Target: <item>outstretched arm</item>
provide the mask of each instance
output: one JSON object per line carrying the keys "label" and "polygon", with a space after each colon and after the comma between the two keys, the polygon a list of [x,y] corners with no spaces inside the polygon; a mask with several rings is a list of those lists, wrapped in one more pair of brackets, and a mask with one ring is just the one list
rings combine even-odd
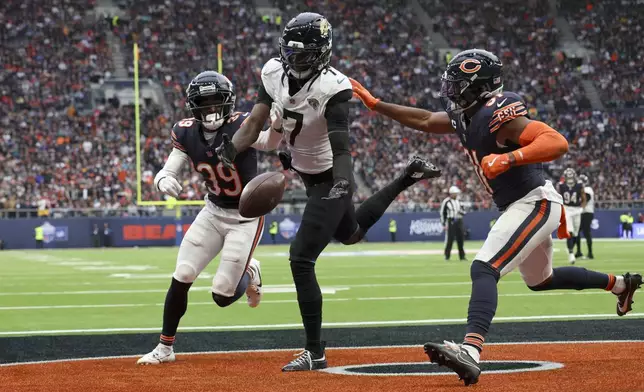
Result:
{"label": "outstretched arm", "polygon": [[531,120],[524,116],[520,116],[502,125],[497,133],[497,142],[504,146],[509,141],[522,147],[503,155],[493,154],[488,155],[482,159],[481,164],[486,177],[492,179],[514,166],[548,162],[555,160],[565,154],[568,150],[568,142],[561,134],[543,122]]}
{"label": "outstretched arm", "polygon": [[423,132],[439,134],[443,134],[454,133],[454,129],[451,125],[450,117],[444,112],[431,112],[427,110],[384,102],[379,99],[374,97],[370,92],[354,79],[350,78],[355,96],[361,100],[368,108],[399,122],[406,126]]}

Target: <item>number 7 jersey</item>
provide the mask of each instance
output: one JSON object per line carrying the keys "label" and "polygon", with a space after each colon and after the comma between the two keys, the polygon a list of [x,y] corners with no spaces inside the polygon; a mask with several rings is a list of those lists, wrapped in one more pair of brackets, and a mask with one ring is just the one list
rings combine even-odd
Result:
{"label": "number 7 jersey", "polygon": [[253,178],[257,175],[257,157],[255,149],[250,148],[237,155],[234,162],[236,170],[231,170],[225,167],[218,159],[214,149],[222,143],[223,135],[227,134],[231,139],[249,114],[236,112],[230,117],[226,123],[216,130],[214,138],[207,140],[204,135],[201,123],[190,118],[182,120],[175,124],[171,133],[173,147],[187,154],[193,166],[202,176],[208,191],[208,199],[217,206],[228,209],[237,209],[243,187]]}
{"label": "number 7 jersey", "polygon": [[304,85],[299,91],[291,97],[289,93],[289,81],[285,74],[280,61],[275,58],[268,61],[264,66],[261,73],[262,83],[264,88],[278,108],[282,115],[283,137],[291,153],[292,159],[292,166],[298,171],[309,174],[318,174],[333,167],[333,155],[328,135],[327,122],[325,116],[326,106],[330,99],[338,93],[344,90],[351,90],[352,88],[348,78],[334,68],[330,67],[308,81]]}

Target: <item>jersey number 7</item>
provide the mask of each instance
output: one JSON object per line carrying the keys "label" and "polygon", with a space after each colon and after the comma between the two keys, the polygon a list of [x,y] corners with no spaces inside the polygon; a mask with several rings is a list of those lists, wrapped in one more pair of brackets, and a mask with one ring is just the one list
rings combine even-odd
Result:
{"label": "jersey number 7", "polygon": [[303,122],[303,114],[291,111],[287,109],[283,109],[283,120],[291,119],[295,120],[295,125],[293,129],[290,133],[289,143],[292,147],[295,143],[295,139],[302,130]]}

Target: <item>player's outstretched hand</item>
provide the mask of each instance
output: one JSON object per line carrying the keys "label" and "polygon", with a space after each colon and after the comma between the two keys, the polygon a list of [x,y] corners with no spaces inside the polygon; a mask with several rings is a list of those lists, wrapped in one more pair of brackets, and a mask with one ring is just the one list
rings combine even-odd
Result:
{"label": "player's outstretched hand", "polygon": [[177,198],[179,194],[182,190],[182,186],[179,183],[175,178],[170,176],[167,176],[158,181],[158,189],[163,193],[172,197]]}
{"label": "player's outstretched hand", "polygon": [[349,181],[345,180],[338,180],[334,185],[329,192],[328,197],[322,197],[323,200],[328,200],[339,199],[343,197],[349,193],[350,185]]}
{"label": "player's outstretched hand", "polygon": [[484,175],[489,179],[494,179],[499,175],[510,169],[513,162],[513,156],[510,154],[491,154],[484,157],[481,161],[481,165]]}
{"label": "player's outstretched hand", "polygon": [[219,160],[223,165],[232,170],[236,170],[233,163],[237,153],[236,149],[234,145],[227,134],[224,134],[222,144],[215,149],[215,153],[216,153]]}
{"label": "player's outstretched hand", "polygon": [[357,81],[353,78],[349,78],[354,93],[354,97],[360,99],[366,107],[372,110],[375,106],[381,99],[376,98],[364,87]]}

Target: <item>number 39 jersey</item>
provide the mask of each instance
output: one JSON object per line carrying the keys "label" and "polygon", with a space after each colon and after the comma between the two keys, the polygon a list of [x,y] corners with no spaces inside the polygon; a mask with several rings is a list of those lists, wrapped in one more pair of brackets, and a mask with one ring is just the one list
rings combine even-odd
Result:
{"label": "number 39 jersey", "polygon": [[332,67],[310,80],[293,96],[289,95],[289,82],[278,59],[271,59],[264,66],[261,73],[262,83],[265,89],[282,114],[283,123],[283,137],[292,155],[292,165],[298,171],[309,174],[318,174],[333,167],[333,155],[328,136],[327,122],[325,116],[326,105],[331,98],[338,93],[352,88],[348,78]]}
{"label": "number 39 jersey", "polygon": [[172,130],[172,137],[173,147],[187,154],[196,170],[201,174],[208,190],[208,199],[220,208],[237,209],[243,188],[249,181],[257,175],[257,160],[256,151],[251,147],[236,156],[234,163],[237,170],[233,171],[225,167],[218,159],[214,149],[222,143],[223,135],[227,134],[232,140],[233,135],[250,113],[237,113],[233,114],[225,124],[217,130],[214,138],[208,141],[204,136],[201,123],[191,119],[184,119],[175,124]]}

